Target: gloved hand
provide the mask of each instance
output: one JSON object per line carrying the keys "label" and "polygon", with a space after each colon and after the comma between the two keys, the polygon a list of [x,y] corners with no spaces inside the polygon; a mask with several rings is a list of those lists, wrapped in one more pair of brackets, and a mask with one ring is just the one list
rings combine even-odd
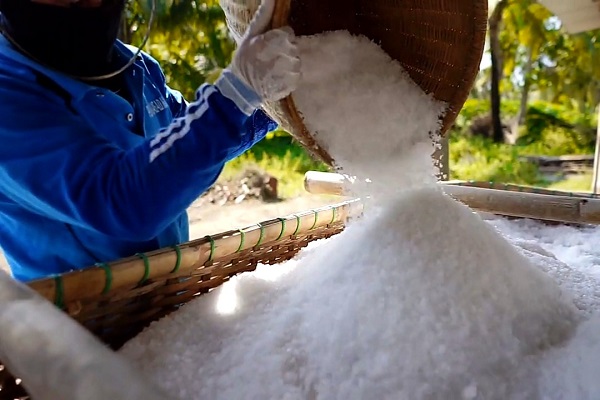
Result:
{"label": "gloved hand", "polygon": [[293,31],[289,28],[269,30],[270,22],[274,11],[276,0],[263,0],[243,37],[238,41],[239,45],[237,50],[229,67],[225,69],[215,84],[222,94],[234,102],[239,109],[247,115],[251,115],[264,101],[276,101],[285,97],[295,90],[300,79],[300,61]]}
{"label": "gloved hand", "polygon": [[230,67],[231,72],[256,92],[262,100],[274,101],[282,99],[296,89],[300,78],[300,61],[297,47],[294,42],[295,37],[292,29],[288,27],[279,29],[268,30],[274,10],[276,0],[263,0],[245,34],[241,40]]}

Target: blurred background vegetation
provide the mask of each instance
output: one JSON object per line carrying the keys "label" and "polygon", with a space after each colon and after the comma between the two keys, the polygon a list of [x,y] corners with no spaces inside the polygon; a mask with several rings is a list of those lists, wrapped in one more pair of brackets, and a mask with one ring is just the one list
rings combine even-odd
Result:
{"label": "blurred background vegetation", "polygon": [[[597,106],[600,100],[600,30],[570,36],[564,29],[560,20],[534,0],[499,0],[490,10],[489,45],[478,78],[469,98],[450,133],[450,179],[494,181],[573,190],[590,190],[591,174],[585,173],[568,177],[550,177],[541,173],[538,166],[525,156],[590,155],[594,153]],[[235,46],[228,34],[223,14],[216,0],[157,0],[157,15],[145,50],[161,62],[170,85],[183,92],[187,99],[192,99],[196,88],[204,82],[213,82],[228,63]],[[313,161],[301,147],[286,133],[279,130],[238,159],[228,165],[223,175],[233,175],[249,164],[254,164],[278,178],[285,197],[301,193],[302,175],[309,170],[326,170],[325,166]],[[146,31],[146,19],[149,14],[150,0],[140,0],[130,3],[122,31],[122,39],[135,45],[139,43]],[[493,66],[489,61],[490,52],[494,52]],[[492,109],[494,95],[499,106]]]}

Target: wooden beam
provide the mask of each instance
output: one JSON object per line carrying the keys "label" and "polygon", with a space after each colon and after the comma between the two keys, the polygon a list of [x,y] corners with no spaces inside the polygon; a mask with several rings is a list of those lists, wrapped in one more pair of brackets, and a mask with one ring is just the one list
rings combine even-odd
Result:
{"label": "wooden beam", "polygon": [[525,193],[492,189],[487,189],[463,186],[444,185],[443,191],[477,211],[489,212],[499,215],[534,219],[557,222],[583,224],[600,224],[600,200],[574,197]]}
{"label": "wooden beam", "polygon": [[[488,212],[500,215],[566,223],[587,224],[600,224],[600,199],[579,197],[580,196],[564,196],[492,189],[469,186],[462,186],[446,182],[439,182],[443,187],[444,192],[467,205],[477,211]],[[305,189],[311,193],[320,194],[348,195],[350,191],[351,183],[343,175],[310,171],[305,176]]]}
{"label": "wooden beam", "polygon": [[342,196],[348,195],[348,190],[352,183],[343,175],[335,173],[312,171],[305,172],[304,185],[306,191],[312,194],[322,194]]}
{"label": "wooden beam", "polygon": [[597,133],[595,151],[594,159],[593,164],[593,170],[592,189],[591,187],[592,193],[597,194],[600,187],[600,106],[598,106],[598,116],[599,116],[597,128]]}

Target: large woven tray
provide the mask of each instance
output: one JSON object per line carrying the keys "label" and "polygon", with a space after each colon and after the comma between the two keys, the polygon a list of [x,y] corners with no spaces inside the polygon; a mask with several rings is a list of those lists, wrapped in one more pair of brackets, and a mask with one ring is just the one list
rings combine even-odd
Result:
{"label": "large woven tray", "polygon": [[[220,233],[171,248],[129,258],[52,278],[31,282],[29,286],[62,309],[112,348],[117,349],[151,323],[177,310],[180,306],[222,284],[234,275],[255,269],[258,264],[279,264],[294,257],[299,251],[313,241],[330,237],[342,231],[348,219],[359,216],[362,211],[362,204],[355,199],[337,204],[259,223],[246,228]],[[457,182],[446,182],[447,186],[465,187],[485,192],[483,196],[475,195],[474,199],[498,197],[484,191],[492,190],[503,195],[541,196],[548,200],[543,203],[544,211],[536,207],[537,214],[524,215],[552,223],[600,223],[596,210],[583,219],[578,213],[564,213],[565,205],[581,203],[596,207],[597,195],[564,192],[487,182]],[[22,385],[0,364],[0,400],[28,399],[27,395]],[[506,211],[504,200],[487,202],[482,210],[509,217],[515,213]],[[478,205],[465,196],[462,201],[477,209]],[[558,220],[552,216],[564,214],[569,218]],[[524,199],[534,205],[537,200]]]}
{"label": "large woven tray", "polygon": [[[175,248],[169,248],[58,276],[29,283],[30,287],[66,312],[113,349],[117,349],[151,323],[167,315],[189,301],[219,286],[236,274],[254,270],[258,264],[279,264],[294,257],[299,251],[313,241],[330,237],[342,231],[347,220],[361,214],[362,206],[358,201],[349,201],[267,221],[239,230],[224,232],[187,243]],[[25,388],[0,364],[0,400],[28,399]]]}
{"label": "large woven tray", "polygon": [[[487,0],[278,0],[272,22],[273,27],[291,26],[298,35],[310,35],[335,30],[347,30],[354,34],[362,34],[376,42],[393,58],[399,61],[413,79],[426,93],[430,93],[437,99],[448,103],[448,109],[443,118],[441,133],[445,133],[452,124],[467,98],[479,69],[484,47],[487,24]],[[282,101],[265,105],[265,110],[315,156],[333,166],[334,161],[307,130],[290,96]],[[225,12],[229,29],[238,37],[244,33],[261,0],[219,0]]]}

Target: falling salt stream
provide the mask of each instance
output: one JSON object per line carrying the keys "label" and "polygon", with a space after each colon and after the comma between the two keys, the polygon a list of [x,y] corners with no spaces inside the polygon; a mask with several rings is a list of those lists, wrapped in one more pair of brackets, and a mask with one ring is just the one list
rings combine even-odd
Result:
{"label": "falling salt stream", "polygon": [[[585,241],[599,237],[600,229],[573,230],[569,236],[551,233],[551,227],[494,218],[488,221],[443,193],[435,183],[431,155],[440,117],[446,105],[427,96],[387,54],[368,39],[340,31],[299,39],[303,65],[302,85],[293,96],[308,128],[341,167],[341,171],[356,178],[356,195],[370,200],[364,216],[334,238],[313,243],[293,260],[274,267],[261,266],[255,272],[243,274],[152,325],[124,346],[120,352],[169,392],[186,399],[599,399],[600,385],[594,377],[600,353],[600,320],[595,316],[600,304],[598,292],[600,250],[585,248]],[[587,251],[591,258],[571,266],[569,254],[553,255],[553,246],[571,236],[582,243],[570,245],[577,260]]]}

